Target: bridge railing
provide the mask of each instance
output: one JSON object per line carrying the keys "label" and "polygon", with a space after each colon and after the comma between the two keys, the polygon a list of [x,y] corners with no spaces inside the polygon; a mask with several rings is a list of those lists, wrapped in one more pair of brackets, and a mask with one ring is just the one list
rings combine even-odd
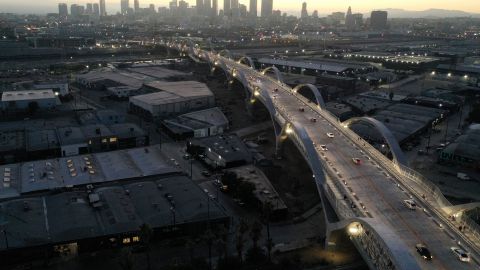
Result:
{"label": "bridge railing", "polygon": [[[357,203],[355,208],[352,208],[346,201],[343,197],[343,195],[348,196],[351,202],[355,202],[347,188],[341,184],[337,174],[331,169],[322,158],[319,158],[323,168],[324,172],[316,172],[319,173],[324,173],[326,177],[325,186],[326,193],[330,200],[331,205],[335,208],[336,212],[342,219],[346,219],[354,217],[366,217],[360,210],[361,209]],[[293,142],[297,145],[297,149],[301,151],[303,156],[308,160],[306,152],[305,153],[303,142],[299,139],[297,134],[294,132],[291,137]],[[329,187],[333,186],[340,194],[340,198],[334,194],[334,191]],[[328,179],[336,179],[339,181],[332,181]],[[330,182],[330,185],[326,184]],[[316,180],[316,181],[318,185],[318,181]]]}

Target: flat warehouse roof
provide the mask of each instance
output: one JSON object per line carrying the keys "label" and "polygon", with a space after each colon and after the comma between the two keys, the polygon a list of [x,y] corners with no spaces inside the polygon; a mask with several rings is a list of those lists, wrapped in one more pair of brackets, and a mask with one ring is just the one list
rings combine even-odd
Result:
{"label": "flat warehouse roof", "polygon": [[206,84],[194,81],[174,82],[166,82],[156,81],[149,83],[145,84],[146,87],[154,89],[158,91],[153,93],[135,96],[130,98],[133,102],[138,101],[146,104],[155,105],[167,104],[176,102],[185,101],[197,98],[208,97],[213,97],[213,94]]}
{"label": "flat warehouse roof", "polygon": [[173,167],[167,157],[162,154],[158,145],[152,146],[85,155],[74,156],[55,159],[43,160],[12,164],[0,166],[0,172],[4,178],[0,178],[0,199],[16,197],[22,194],[33,192],[53,190],[53,189],[124,180],[143,177],[176,173],[180,172],[177,168]]}
{"label": "flat warehouse roof", "polygon": [[48,99],[52,99],[56,98],[56,97],[53,91],[49,89],[50,90],[38,90],[16,91],[11,91],[3,92],[2,97],[2,101],[6,102],[13,101],[31,100]]}
{"label": "flat warehouse roof", "polygon": [[193,182],[185,176],[176,176],[132,183],[127,185],[116,185],[97,188],[87,191],[66,192],[58,194],[32,197],[12,200],[0,203],[0,221],[5,222],[3,226],[8,233],[0,238],[0,251],[7,248],[23,248],[47,244],[51,244],[112,235],[118,235],[138,231],[141,224],[147,223],[153,228],[160,228],[173,225],[173,215],[175,215],[175,224],[179,225],[210,220],[224,219],[228,217],[216,202],[212,200]]}

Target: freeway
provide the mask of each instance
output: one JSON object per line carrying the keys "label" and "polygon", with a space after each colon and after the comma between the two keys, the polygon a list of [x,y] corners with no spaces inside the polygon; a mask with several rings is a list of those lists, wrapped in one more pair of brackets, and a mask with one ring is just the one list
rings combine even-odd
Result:
{"label": "freeway", "polygon": [[[443,219],[430,210],[429,204],[403,184],[399,176],[392,174],[389,166],[393,166],[378,163],[375,157],[371,156],[341,130],[341,126],[323,113],[298,94],[294,93],[291,88],[242,64],[226,58],[221,58],[230,73],[234,68],[238,74],[243,74],[251,86],[257,87],[270,96],[278,112],[290,122],[294,122],[304,127],[313,143],[318,155],[338,176],[342,183],[351,190],[351,194],[345,194],[345,199],[354,204],[368,217],[380,221],[396,233],[399,242],[404,244],[421,269],[471,269],[478,266],[477,257],[474,251],[463,247],[472,253],[473,260],[469,263],[460,262],[453,254],[450,248],[458,245],[457,241],[462,238],[457,231],[443,223]],[[433,255],[433,261],[427,261],[418,255],[414,246],[419,243],[426,245]],[[414,198],[418,206],[416,210],[410,210],[405,206],[404,200]],[[359,158],[362,164],[355,164],[353,158]],[[328,150],[322,150],[321,145],[325,145]],[[328,136],[327,133],[333,133],[334,137]],[[211,54],[211,59],[215,59],[215,55]]]}

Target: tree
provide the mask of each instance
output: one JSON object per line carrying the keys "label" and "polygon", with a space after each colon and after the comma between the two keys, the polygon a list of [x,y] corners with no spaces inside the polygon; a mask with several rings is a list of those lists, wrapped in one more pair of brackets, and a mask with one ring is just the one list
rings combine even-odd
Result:
{"label": "tree", "polygon": [[31,115],[35,114],[38,110],[39,108],[39,104],[35,101],[33,101],[28,103],[28,113]]}
{"label": "tree", "polygon": [[134,258],[130,248],[123,248],[121,251],[121,256],[120,261],[119,263],[122,270],[132,270],[134,267]]}
{"label": "tree", "polygon": [[188,250],[190,259],[190,262],[194,262],[193,261],[195,257],[194,250],[195,252],[195,243],[192,239],[188,238],[185,244],[185,248]]}
{"label": "tree", "polygon": [[149,225],[147,224],[142,224],[140,227],[140,239],[141,243],[145,246],[145,253],[147,257],[147,265],[148,269],[151,269],[150,256],[150,245],[151,239],[153,235],[153,231]]}
{"label": "tree", "polygon": [[472,123],[480,123],[480,104],[478,103],[474,103],[473,105],[472,103],[472,108],[470,112],[468,117],[468,121]]}
{"label": "tree", "polygon": [[219,263],[222,258],[222,256],[225,260],[228,256],[228,232],[224,225],[219,225],[216,231],[218,253],[219,259],[218,258]]}
{"label": "tree", "polygon": [[240,221],[238,225],[237,226],[236,245],[237,254],[240,261],[244,260],[243,259],[243,251],[245,243],[244,235],[249,229],[248,223],[247,223],[245,219],[240,219]]}
{"label": "tree", "polygon": [[268,201],[264,203],[263,208],[263,217],[265,224],[266,222],[267,236],[266,245],[268,252],[268,259],[270,263],[271,261],[271,251],[273,247],[273,241],[270,235],[270,219],[273,211],[273,207],[270,201]]}
{"label": "tree", "polygon": [[212,268],[212,246],[215,239],[215,236],[211,229],[210,228],[206,230],[203,236],[203,241],[207,244],[209,257],[209,269],[211,270]]}
{"label": "tree", "polygon": [[253,244],[253,247],[256,248],[258,247],[258,242],[261,237],[262,233],[263,225],[257,220],[252,223],[250,231],[250,236],[252,240]]}

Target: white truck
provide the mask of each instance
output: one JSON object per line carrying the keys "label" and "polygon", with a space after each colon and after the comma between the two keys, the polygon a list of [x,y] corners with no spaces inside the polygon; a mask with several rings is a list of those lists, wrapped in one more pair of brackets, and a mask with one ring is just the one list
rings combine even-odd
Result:
{"label": "white truck", "polygon": [[473,180],[465,173],[463,173],[457,172],[457,178],[464,181],[468,181]]}

